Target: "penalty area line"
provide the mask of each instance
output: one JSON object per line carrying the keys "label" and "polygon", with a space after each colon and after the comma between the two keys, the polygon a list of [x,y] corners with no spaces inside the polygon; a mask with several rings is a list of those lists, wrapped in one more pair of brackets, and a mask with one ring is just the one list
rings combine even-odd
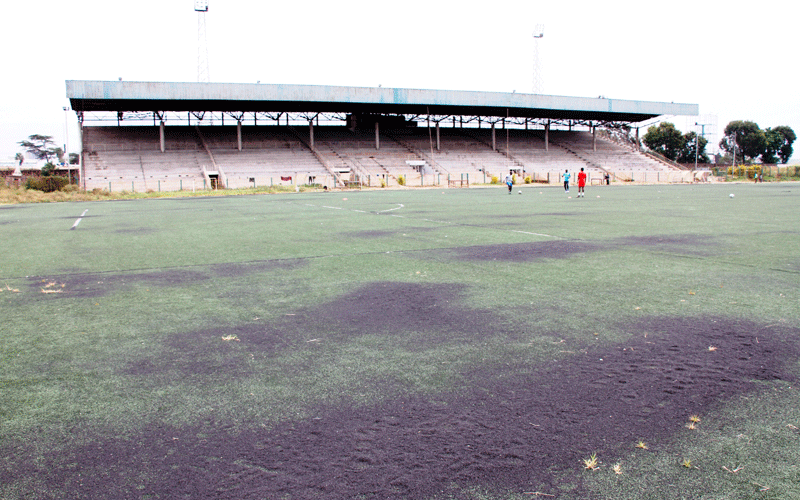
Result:
{"label": "penalty area line", "polygon": [[81,215],[74,223],[70,229],[70,230],[74,230],[79,224],[88,211],[88,209],[86,209]]}

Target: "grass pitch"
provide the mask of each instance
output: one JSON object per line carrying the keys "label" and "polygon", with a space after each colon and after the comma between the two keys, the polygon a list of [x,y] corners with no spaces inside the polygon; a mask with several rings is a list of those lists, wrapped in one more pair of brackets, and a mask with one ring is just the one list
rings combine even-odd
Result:
{"label": "grass pitch", "polygon": [[[0,206],[0,302],[3,306],[0,388],[1,498],[228,498],[509,498],[530,498],[535,492],[560,498],[788,498],[799,496],[800,396],[797,390],[800,300],[800,188],[795,183],[590,187],[584,199],[551,187],[523,186],[521,194],[506,195],[505,188],[371,191]],[[356,459],[336,470],[336,457],[318,459],[314,475],[284,468],[302,458],[275,463],[274,447],[290,449],[280,438],[330,416],[357,426],[348,409],[380,419],[415,401],[419,416],[429,411],[445,417],[427,426],[398,419],[393,425],[433,435],[408,452],[409,435],[382,443],[392,424],[372,433],[366,424],[348,439],[354,447],[319,446]],[[735,363],[759,360],[768,376],[756,369],[706,371],[686,349],[721,353],[713,348],[736,350]],[[652,339],[656,363],[642,357],[628,373],[587,362],[592,356],[610,359],[647,349]],[[630,392],[600,383],[611,376],[633,384],[636,401],[646,401],[649,386],[663,398],[634,412],[621,411]],[[610,424],[581,403],[603,393],[612,410]],[[500,429],[514,429],[520,441],[505,445],[519,450],[499,458],[491,443],[505,438]],[[536,391],[520,397],[531,385],[559,393],[559,380],[569,379],[572,388],[559,403]],[[485,426],[496,427],[492,439],[459,442]],[[377,490],[352,472],[354,468],[392,486]],[[469,465],[455,452],[436,454],[451,447],[474,448]],[[546,446],[537,425],[566,440]],[[507,415],[517,412],[526,419],[524,434]],[[241,451],[262,440],[267,453]],[[599,467],[589,470],[582,465],[595,452]],[[702,418],[694,430],[684,427],[695,413]],[[402,453],[431,460],[420,466]],[[181,453],[194,463],[169,462]],[[168,446],[187,442],[193,447],[176,451]],[[641,377],[652,377],[653,385],[635,385]],[[766,353],[760,340],[776,342]],[[482,416],[476,402],[492,407]]]}

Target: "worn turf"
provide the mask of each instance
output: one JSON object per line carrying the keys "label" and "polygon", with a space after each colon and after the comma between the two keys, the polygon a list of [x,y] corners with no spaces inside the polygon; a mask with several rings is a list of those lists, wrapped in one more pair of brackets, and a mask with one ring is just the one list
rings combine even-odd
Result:
{"label": "worn turf", "polygon": [[[381,191],[0,207],[0,251],[13,257],[0,266],[0,300],[4,312],[0,404],[0,498],[438,498],[503,499],[550,495],[555,498],[791,498],[798,489],[800,337],[799,190],[794,184],[702,186],[630,186],[587,189],[587,198],[569,198],[559,189],[523,187],[524,196],[504,196],[502,189]],[[598,470],[584,470],[582,461],[594,453],[600,458]],[[86,209],[86,216],[75,230],[69,228]]]}

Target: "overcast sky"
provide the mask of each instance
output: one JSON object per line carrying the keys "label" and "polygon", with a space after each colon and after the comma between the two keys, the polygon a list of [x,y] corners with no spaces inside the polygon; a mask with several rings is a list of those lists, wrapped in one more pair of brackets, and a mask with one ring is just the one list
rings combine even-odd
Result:
{"label": "overcast sky", "polygon": [[[546,2],[537,0],[477,2],[427,0],[398,2],[307,0],[288,2],[242,0],[210,0],[206,17],[210,76],[212,82],[306,84],[513,92],[531,92],[533,85],[535,24],[545,25],[538,49],[544,94],[699,104],[701,117],[677,117],[669,120],[685,131],[716,119],[720,134],[730,120],[752,120],[764,128],[789,125],[800,135],[800,95],[797,70],[800,5],[786,1],[732,2],[710,1],[586,1]],[[21,151],[17,143],[32,134],[52,135],[58,144],[65,143],[65,80],[197,81],[197,19],[193,0],[139,0],[132,2],[101,0],[15,2],[4,5],[0,62],[4,73],[0,103],[0,160]],[[76,114],[69,112],[70,151],[79,149]]]}

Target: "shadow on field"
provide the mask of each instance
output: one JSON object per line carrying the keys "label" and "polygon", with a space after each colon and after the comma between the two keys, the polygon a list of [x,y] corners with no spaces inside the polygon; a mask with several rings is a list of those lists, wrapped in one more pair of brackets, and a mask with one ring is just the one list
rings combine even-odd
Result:
{"label": "shadow on field", "polygon": [[[37,478],[37,486],[64,498],[337,499],[370,498],[395,499],[471,498],[463,489],[480,486],[496,493],[540,491],[549,495],[583,495],[581,461],[594,451],[606,463],[629,451],[640,438],[656,450],[685,428],[691,414],[703,415],[730,398],[763,387],[760,381],[796,380],[787,364],[797,362],[799,330],[724,318],[686,318],[652,317],[620,327],[632,335],[624,344],[580,350],[566,358],[537,367],[509,360],[510,364],[485,366],[462,374],[462,389],[445,394],[393,396],[371,406],[348,405],[309,408],[310,419],[281,423],[269,429],[254,421],[234,433],[229,422],[208,421],[199,426],[177,427],[155,422],[124,437],[104,437],[71,447],[68,454],[25,461],[22,448],[3,451],[2,482],[24,474]],[[398,332],[399,339],[427,324],[427,333],[440,332],[434,342],[446,342],[451,335],[475,336],[496,318],[479,310],[473,317],[458,304],[461,286],[376,283],[307,313],[304,327],[335,324],[341,336],[358,335],[373,328]],[[271,331],[240,330],[241,345],[262,353],[304,341],[299,328],[278,342],[280,325]],[[373,312],[389,308],[377,325]],[[190,343],[189,336],[172,342]],[[188,354],[202,355],[201,347]]]}

